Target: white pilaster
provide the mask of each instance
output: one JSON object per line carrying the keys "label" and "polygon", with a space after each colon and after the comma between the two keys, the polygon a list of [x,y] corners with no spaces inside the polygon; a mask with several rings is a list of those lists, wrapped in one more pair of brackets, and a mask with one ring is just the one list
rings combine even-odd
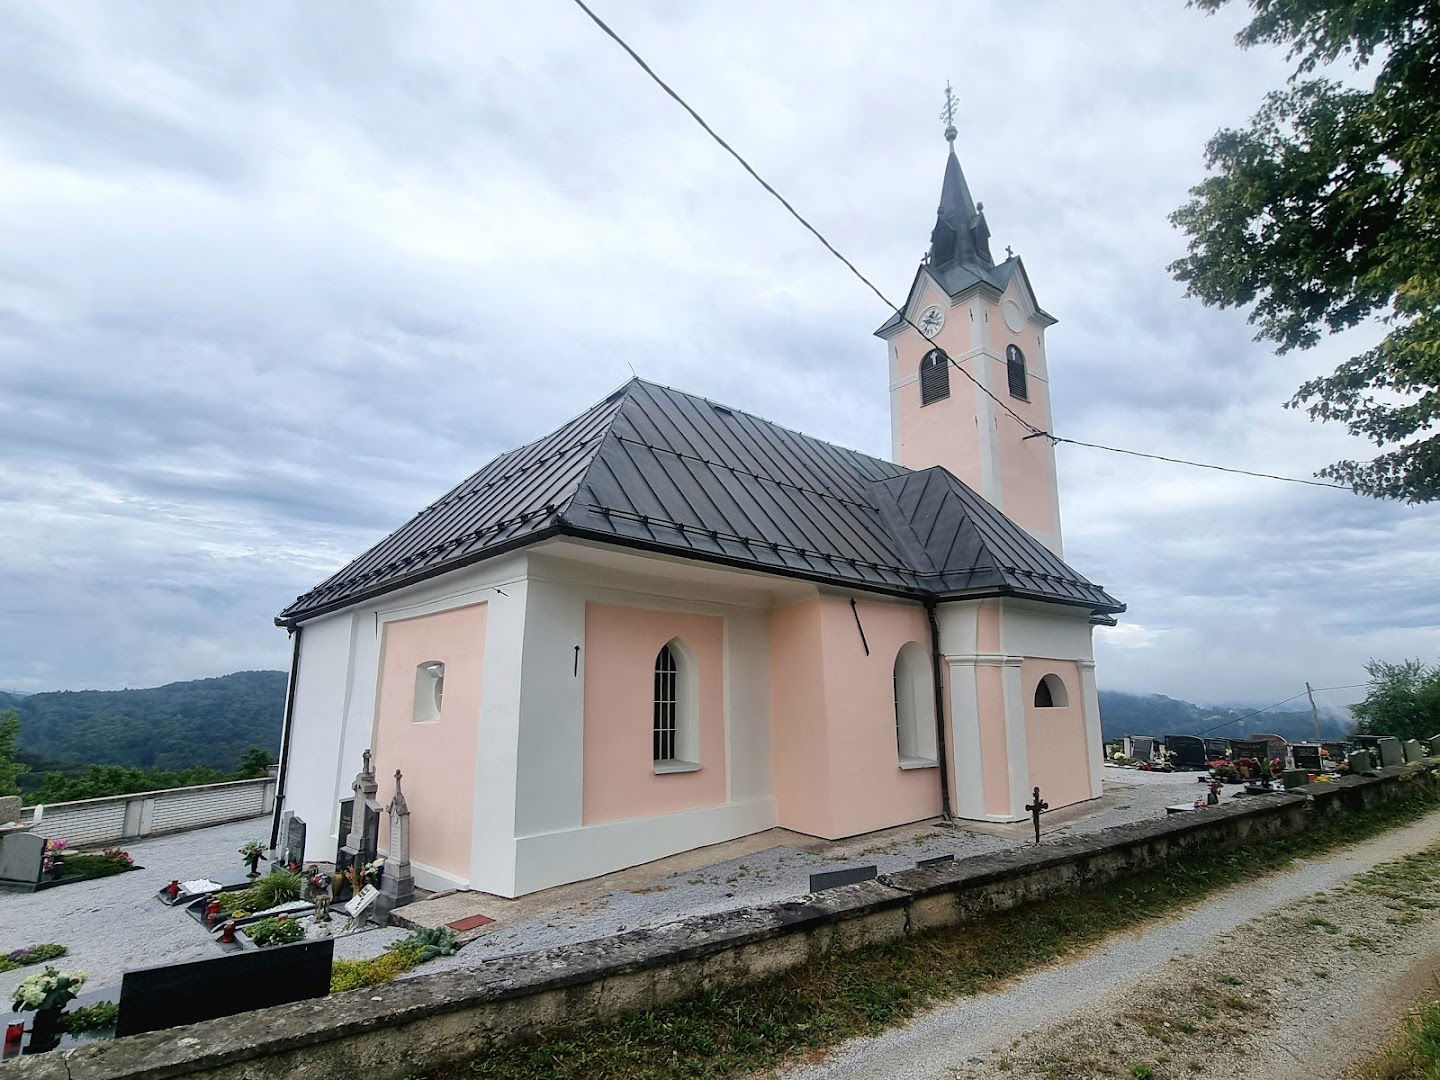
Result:
{"label": "white pilaster", "polygon": [[950,763],[954,787],[953,812],[963,819],[982,820],[986,818],[984,782],[981,749],[976,663],[973,657],[946,657],[949,683]]}
{"label": "white pilaster", "polygon": [[1002,663],[1002,678],[1006,732],[1007,763],[1010,792],[1010,811],[1012,820],[1019,820],[1025,816],[1024,808],[1030,797],[1030,776],[1026,732],[1024,690],[1021,674],[1022,656],[1004,656]]}
{"label": "white pilaster", "polygon": [[1104,748],[1095,671],[1095,660],[1078,660],[1082,685],[1082,695],[1091,797],[1098,798],[1102,793],[1102,772]]}

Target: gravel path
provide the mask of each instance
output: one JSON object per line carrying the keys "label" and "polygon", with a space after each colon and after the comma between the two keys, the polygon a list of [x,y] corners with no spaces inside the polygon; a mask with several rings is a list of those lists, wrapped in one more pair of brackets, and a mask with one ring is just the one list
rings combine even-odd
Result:
{"label": "gravel path", "polygon": [[822,1064],[786,1073],[787,1080],[1000,1080],[1004,1078],[1128,1077],[1143,1065],[1156,1077],[1228,1078],[1245,1075],[1288,1077],[1338,1076],[1360,1054],[1372,1053],[1400,1012],[1394,1008],[1372,1011],[1401,978],[1423,989],[1425,976],[1440,968],[1440,855],[1430,861],[1436,875],[1405,900],[1392,888],[1358,888],[1359,876],[1382,862],[1432,848],[1440,831],[1440,814],[1315,861],[1297,861],[1294,868],[1230,890],[1178,917],[1016,982],[1007,989],[944,1006],[882,1036],[853,1041]]}

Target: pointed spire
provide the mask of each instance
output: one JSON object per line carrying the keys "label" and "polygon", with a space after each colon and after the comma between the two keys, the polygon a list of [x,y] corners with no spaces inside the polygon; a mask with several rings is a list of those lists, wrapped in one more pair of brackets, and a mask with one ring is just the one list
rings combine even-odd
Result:
{"label": "pointed spire", "polygon": [[993,265],[988,243],[990,233],[983,215],[983,204],[977,206],[972,197],[954,150],[954,141],[957,135],[954,118],[958,104],[947,81],[945,106],[940,117],[946,121],[945,137],[950,146],[935,227],[932,233],[928,263],[936,269],[956,260],[988,267]]}

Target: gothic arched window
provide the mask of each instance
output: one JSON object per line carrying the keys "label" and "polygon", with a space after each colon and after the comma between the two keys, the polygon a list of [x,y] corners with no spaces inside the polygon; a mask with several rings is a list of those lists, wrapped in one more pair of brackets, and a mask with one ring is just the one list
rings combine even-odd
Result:
{"label": "gothic arched window", "polygon": [[898,651],[893,668],[894,703],[897,752],[901,768],[923,767],[937,763],[937,737],[935,721],[933,671],[928,653],[917,642],[909,642]]}
{"label": "gothic arched window", "polygon": [[1008,345],[1006,351],[1007,372],[1009,395],[1015,398],[1028,401],[1028,388],[1024,354],[1017,345]]}
{"label": "gothic arched window", "polygon": [[922,406],[949,397],[949,359],[942,349],[936,348],[926,353],[921,362],[919,374]]}
{"label": "gothic arched window", "polygon": [[699,736],[696,670],[691,654],[678,637],[663,645],[656,656],[653,677],[652,730],[652,749],[653,761],[657,772],[692,771],[699,768]]}

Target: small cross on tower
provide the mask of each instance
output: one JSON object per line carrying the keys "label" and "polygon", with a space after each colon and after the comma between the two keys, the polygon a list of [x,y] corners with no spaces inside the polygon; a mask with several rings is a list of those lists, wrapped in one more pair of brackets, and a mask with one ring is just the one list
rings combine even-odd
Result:
{"label": "small cross on tower", "polygon": [[945,91],[945,103],[939,117],[946,122],[945,137],[952,145],[958,133],[953,123],[958,103],[954,96],[950,82],[947,80]]}

